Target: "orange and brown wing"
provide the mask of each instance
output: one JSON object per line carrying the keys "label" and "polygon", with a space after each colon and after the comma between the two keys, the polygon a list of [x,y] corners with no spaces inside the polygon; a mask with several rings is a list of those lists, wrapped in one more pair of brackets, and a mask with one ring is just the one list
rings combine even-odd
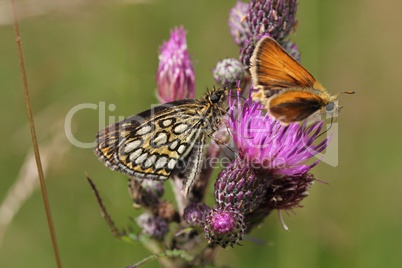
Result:
{"label": "orange and brown wing", "polygon": [[269,112],[272,116],[280,121],[285,125],[294,122],[299,122],[304,120],[314,113],[326,105],[325,104],[321,97],[315,94],[305,91],[289,90],[272,97],[269,102],[267,108]]}
{"label": "orange and brown wing", "polygon": [[257,44],[250,61],[250,70],[254,87],[257,88],[261,88],[267,93],[266,98],[284,89],[297,87],[302,88],[311,88],[316,81],[314,77],[292,57],[273,39],[269,37],[263,37]]}

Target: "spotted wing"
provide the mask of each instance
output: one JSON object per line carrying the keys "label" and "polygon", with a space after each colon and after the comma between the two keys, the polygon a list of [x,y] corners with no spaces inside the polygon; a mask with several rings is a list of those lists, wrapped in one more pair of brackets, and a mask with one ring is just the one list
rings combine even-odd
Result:
{"label": "spotted wing", "polygon": [[199,140],[203,132],[202,125],[202,120],[196,111],[201,109],[200,105],[195,99],[187,99],[161,105],[111,125],[98,132],[96,140],[97,144],[95,148],[95,153],[98,157],[105,165],[113,170],[119,171],[130,176],[142,177],[159,180],[166,180],[171,174],[180,160],[185,159]]}
{"label": "spotted wing", "polygon": [[183,192],[184,196],[187,196],[189,192],[193,187],[194,184],[197,180],[201,170],[205,156],[204,151],[206,141],[206,133],[202,132],[199,139],[195,145],[194,145],[192,150],[185,159],[179,162],[181,168],[175,170],[175,173],[180,177],[184,179],[183,184]]}

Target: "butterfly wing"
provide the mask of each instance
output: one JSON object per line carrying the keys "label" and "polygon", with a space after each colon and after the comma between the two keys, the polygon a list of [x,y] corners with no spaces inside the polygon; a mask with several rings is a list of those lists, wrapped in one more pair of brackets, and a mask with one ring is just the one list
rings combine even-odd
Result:
{"label": "butterfly wing", "polygon": [[321,109],[325,105],[324,101],[320,97],[315,94],[305,91],[289,90],[274,96],[269,100],[268,108],[270,115],[279,120],[286,125],[292,122],[298,122],[304,120],[315,112]]}
{"label": "butterfly wing", "polygon": [[111,125],[98,132],[96,140],[97,144],[95,148],[95,153],[102,162],[108,167],[130,176],[142,177],[159,180],[164,180],[168,179],[180,159],[185,159],[193,149],[195,143],[200,139],[202,132],[201,126],[202,121],[197,113],[197,109],[201,109],[197,101],[193,99],[185,99],[161,105]]}
{"label": "butterfly wing", "polygon": [[184,168],[182,169],[176,169],[175,172],[180,177],[184,179],[183,184],[183,192],[184,196],[188,195],[190,190],[192,189],[194,184],[197,180],[199,176],[204,160],[205,155],[204,151],[206,140],[206,132],[202,132],[199,141],[194,145],[192,150],[186,158],[182,160]]}
{"label": "butterfly wing", "polygon": [[312,88],[316,82],[315,78],[293,58],[273,39],[269,37],[265,37],[258,41],[250,61],[250,70],[254,88],[262,88],[265,93],[265,97],[269,97],[284,89],[291,88]]}

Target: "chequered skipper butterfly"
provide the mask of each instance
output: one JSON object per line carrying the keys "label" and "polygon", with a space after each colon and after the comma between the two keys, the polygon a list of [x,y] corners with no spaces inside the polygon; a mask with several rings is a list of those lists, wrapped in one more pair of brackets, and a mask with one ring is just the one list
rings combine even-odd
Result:
{"label": "chequered skipper butterfly", "polygon": [[95,154],[110,169],[119,171],[129,176],[164,181],[174,174],[180,174],[187,180],[183,183],[186,196],[196,180],[202,165],[203,161],[206,138],[214,133],[219,126],[222,116],[227,112],[223,105],[229,90],[225,88],[215,88],[208,92],[200,99],[185,99],[167,103],[133,116],[111,125],[99,131],[96,137],[97,144],[95,148]]}

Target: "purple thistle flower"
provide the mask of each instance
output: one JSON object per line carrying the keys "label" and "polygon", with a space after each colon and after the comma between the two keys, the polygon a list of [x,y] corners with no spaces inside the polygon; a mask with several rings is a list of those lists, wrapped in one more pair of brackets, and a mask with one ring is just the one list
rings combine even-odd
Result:
{"label": "purple thistle flower", "polygon": [[[253,226],[259,225],[274,209],[283,210],[288,210],[297,207],[303,207],[299,204],[304,198],[308,196],[308,191],[315,179],[313,175],[308,173],[298,176],[286,176],[274,177],[266,190],[263,203],[260,203],[259,207],[253,211],[245,215],[247,226],[247,231],[251,230]],[[282,223],[287,230],[287,228],[283,222]]]}
{"label": "purple thistle flower", "polygon": [[[227,121],[235,145],[238,151],[238,155],[219,175],[215,185],[215,199],[218,208],[213,210],[206,219],[205,233],[210,242],[218,240],[222,241],[220,233],[212,230],[219,229],[213,223],[217,221],[212,215],[223,215],[228,207],[236,212],[236,219],[242,215],[246,227],[242,226],[240,236],[245,232],[249,232],[254,225],[261,223],[270,212],[275,209],[289,209],[299,206],[300,201],[305,198],[314,179],[313,175],[306,173],[320,161],[318,160],[311,164],[305,164],[315,155],[323,151],[329,143],[329,137],[317,145],[313,144],[322,129],[323,121],[317,121],[308,126],[304,124],[292,124],[284,126],[263,112],[263,105],[253,102],[251,96],[242,105],[240,101],[240,95],[237,91],[237,97],[234,101],[229,94],[229,117]],[[221,246],[229,244],[212,242]],[[234,231],[229,233],[234,236]]]}
{"label": "purple thistle flower", "polygon": [[213,71],[213,75],[216,82],[222,86],[235,85],[244,78],[244,70],[243,66],[239,61],[239,60],[231,58],[227,58],[229,59],[224,59],[218,62],[216,66]]}
{"label": "purple thistle flower", "polygon": [[235,44],[242,46],[246,40],[250,38],[252,34],[248,25],[246,18],[248,11],[249,4],[244,2],[238,1],[232,9],[230,10],[228,22],[230,30],[230,33],[232,36]]}
{"label": "purple thistle flower", "polygon": [[252,0],[249,5],[247,17],[247,21],[253,35],[257,35],[262,33],[266,33],[279,42],[280,42],[286,38],[296,23],[295,15],[297,10],[297,0]]}
{"label": "purple thistle flower", "polygon": [[315,179],[313,175],[308,173],[302,174],[304,175],[290,177],[284,176],[274,179],[267,190],[266,194],[264,207],[271,209],[280,209],[282,210],[291,209],[295,207],[301,207],[300,202],[308,195],[308,191],[312,184]]}
{"label": "purple thistle flower", "polygon": [[249,167],[248,163],[239,158],[235,158],[235,160],[228,165],[218,176],[218,178],[215,183],[215,201],[220,208],[229,205],[241,212],[247,213],[256,209],[264,200],[267,187],[271,180],[272,175],[268,173],[261,173]]}
{"label": "purple thistle flower", "polygon": [[[296,24],[295,16],[297,9],[297,0],[252,0],[249,4],[247,15],[247,24],[251,33],[247,40],[243,40],[240,52],[240,60],[245,67],[249,67],[249,61],[255,48],[256,43],[264,36],[269,36],[282,44],[284,43],[284,39],[288,36],[291,30]],[[296,56],[293,50],[291,50],[292,56]]]}
{"label": "purple thistle flower", "polygon": [[149,235],[155,239],[160,241],[163,240],[166,235],[169,231],[169,225],[167,221],[161,217],[157,216],[150,215],[146,213],[144,213],[137,218],[137,223],[142,230],[142,233]]}
{"label": "purple thistle flower", "polygon": [[300,125],[295,123],[287,126],[281,125],[279,121],[273,119],[268,114],[264,114],[262,105],[252,101],[251,97],[248,98],[242,108],[239,98],[239,93],[236,102],[229,97],[230,115],[227,123],[232,133],[233,139],[241,158],[249,163],[251,167],[260,171],[264,170],[275,175],[296,176],[301,175],[306,173],[320,161],[318,160],[311,164],[306,164],[313,156],[323,151],[328,145],[330,138],[327,138],[317,145],[312,144],[322,130],[323,121],[317,121],[308,126],[307,123]]}
{"label": "purple thistle flower", "polygon": [[195,79],[194,70],[187,50],[186,37],[186,33],[183,27],[172,29],[169,41],[163,43],[160,49],[159,64],[156,77],[158,90],[157,92],[157,96],[160,102],[164,103],[186,98],[194,98],[195,94]]}
{"label": "purple thistle flower", "polygon": [[218,245],[224,248],[228,246],[233,246],[243,239],[244,234],[246,226],[244,222],[244,217],[242,213],[229,205],[229,206],[214,208],[206,215],[204,229],[205,235],[210,245]]}
{"label": "purple thistle flower", "polygon": [[264,37],[265,36],[270,36],[269,34],[265,33],[260,33],[262,34],[258,34],[251,37],[243,43],[243,45],[240,50],[239,60],[243,65],[245,68],[249,68],[250,62],[250,58],[251,58],[256,45],[260,39]]}

